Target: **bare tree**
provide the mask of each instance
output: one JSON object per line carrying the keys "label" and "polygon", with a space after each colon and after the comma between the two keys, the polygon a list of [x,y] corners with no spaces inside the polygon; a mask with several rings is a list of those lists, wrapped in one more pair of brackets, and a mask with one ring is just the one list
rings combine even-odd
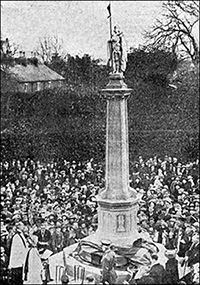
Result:
{"label": "bare tree", "polygon": [[51,62],[52,56],[57,55],[62,55],[63,53],[63,40],[58,38],[58,36],[50,36],[48,37],[40,38],[39,41],[39,45],[37,49],[37,53],[41,58],[44,62],[49,63]]}
{"label": "bare tree", "polygon": [[19,48],[19,46],[14,43],[10,43],[9,39],[7,37],[5,40],[1,39],[0,46],[1,64],[1,71],[4,71],[8,69],[8,67],[14,63],[14,58],[18,52]]}
{"label": "bare tree", "polygon": [[150,31],[146,31],[144,35],[148,41],[146,43],[158,48],[165,47],[169,48],[173,52],[177,52],[183,59],[190,58],[195,65],[199,62],[199,48],[197,40],[195,36],[194,30],[195,26],[197,27],[199,20],[199,1],[193,0],[189,1],[181,0],[176,1],[172,0],[163,2],[163,8],[164,12],[161,19],[156,19],[155,23],[152,27]]}

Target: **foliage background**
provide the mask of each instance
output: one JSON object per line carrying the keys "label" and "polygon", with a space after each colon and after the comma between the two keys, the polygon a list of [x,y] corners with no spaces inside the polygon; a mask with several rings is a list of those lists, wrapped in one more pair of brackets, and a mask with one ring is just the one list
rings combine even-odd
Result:
{"label": "foliage background", "polygon": [[[102,99],[100,89],[107,85],[109,70],[97,60],[92,60],[89,55],[85,55],[81,58],[68,55],[65,59],[57,54],[52,59],[48,66],[66,78],[66,86],[61,89],[46,90],[30,95],[19,93],[13,93],[9,90],[2,92],[1,101],[1,133],[2,159],[9,159],[13,157],[22,159],[28,157],[44,161],[64,157],[68,160],[86,160],[92,158],[102,162],[105,158],[106,111],[106,101]],[[199,114],[199,72],[197,68],[188,68],[188,63],[181,63],[177,60],[176,55],[164,50],[140,48],[133,50],[129,57],[128,65],[125,75],[125,80],[129,87],[133,89],[132,94],[128,101],[129,129],[129,145],[131,162],[140,155],[144,157],[171,155],[184,159],[194,159],[198,156]],[[177,76],[170,82],[175,70]],[[177,88],[169,87],[172,82]]]}

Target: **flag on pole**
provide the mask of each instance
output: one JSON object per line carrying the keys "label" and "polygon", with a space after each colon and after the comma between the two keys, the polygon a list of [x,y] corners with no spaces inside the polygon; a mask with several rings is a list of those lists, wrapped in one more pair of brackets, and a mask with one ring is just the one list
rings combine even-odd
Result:
{"label": "flag on pole", "polygon": [[110,3],[107,7],[107,9],[109,13],[108,19],[109,18],[111,17],[111,5]]}

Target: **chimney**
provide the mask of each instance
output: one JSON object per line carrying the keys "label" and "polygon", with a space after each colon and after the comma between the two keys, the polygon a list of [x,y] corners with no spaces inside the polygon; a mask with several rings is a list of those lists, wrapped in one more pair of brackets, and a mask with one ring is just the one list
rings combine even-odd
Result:
{"label": "chimney", "polygon": [[10,51],[10,47],[8,38],[6,38],[5,42],[6,52],[8,55]]}
{"label": "chimney", "polygon": [[22,51],[19,52],[19,57],[21,58],[23,55]]}
{"label": "chimney", "polygon": [[25,58],[25,52],[23,52],[23,58]]}

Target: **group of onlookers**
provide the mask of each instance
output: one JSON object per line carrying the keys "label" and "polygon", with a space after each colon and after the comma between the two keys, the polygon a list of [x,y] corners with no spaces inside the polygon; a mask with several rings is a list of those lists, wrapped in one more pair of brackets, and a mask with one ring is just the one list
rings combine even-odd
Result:
{"label": "group of onlookers", "polygon": [[[98,224],[96,195],[105,185],[105,169],[104,164],[97,163],[91,159],[85,162],[69,161],[63,158],[49,163],[43,163],[29,159],[23,161],[17,160],[5,161],[0,164],[1,194],[1,255],[3,262],[1,268],[1,276],[7,274],[11,252],[12,239],[18,230],[19,223],[23,223],[23,232],[26,239],[37,235],[35,246],[41,256],[46,249],[53,253],[60,252],[66,247],[95,232]],[[175,157],[166,156],[162,158],[156,157],[148,159],[139,156],[138,160],[130,164],[130,184],[137,192],[140,198],[137,222],[139,232],[147,232],[154,242],[162,243],[169,250],[177,249],[179,257],[185,257],[193,244],[195,237],[199,235],[199,160],[182,163]],[[193,265],[195,257],[198,261],[198,255],[189,255],[189,262]],[[32,247],[31,241],[28,247]]]}

